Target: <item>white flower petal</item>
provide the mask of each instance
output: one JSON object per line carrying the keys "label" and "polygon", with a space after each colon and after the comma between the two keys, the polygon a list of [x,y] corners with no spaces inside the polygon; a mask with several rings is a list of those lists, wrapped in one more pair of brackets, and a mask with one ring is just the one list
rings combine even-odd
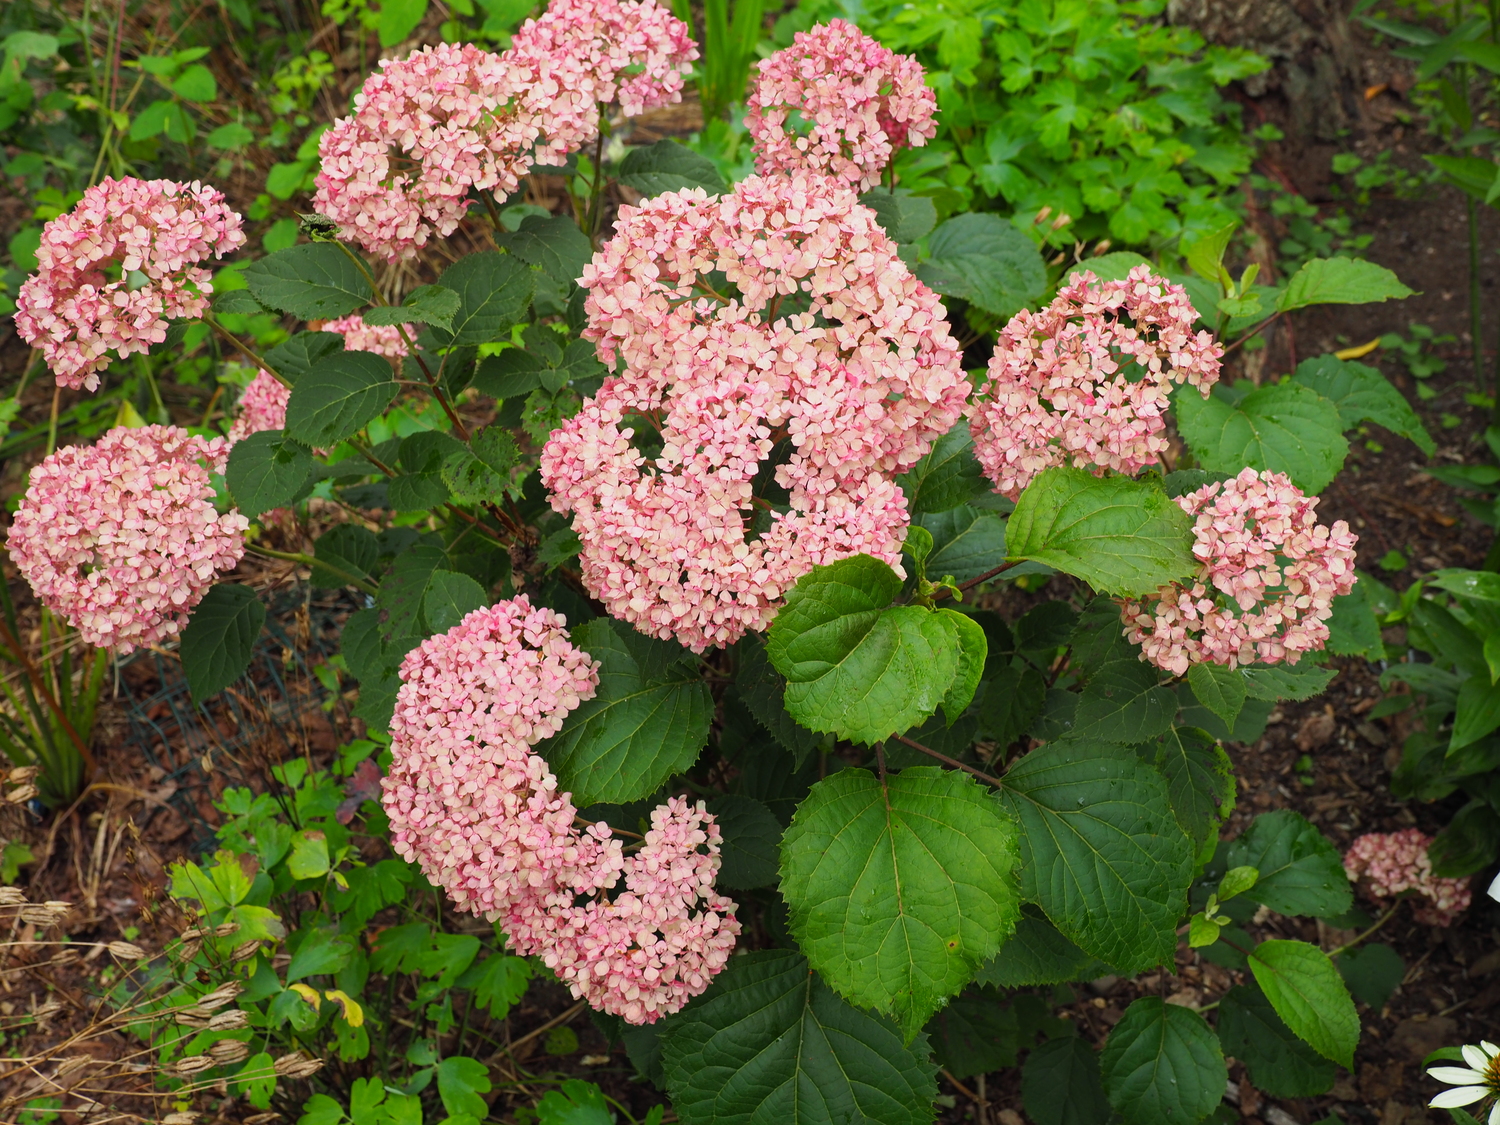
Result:
{"label": "white flower petal", "polygon": [[1488,889],[1487,894],[1496,901],[1500,901],[1500,874],[1497,874]]}
{"label": "white flower petal", "polygon": [[1489,1064],[1489,1056],[1479,1047],[1465,1044],[1461,1049],[1464,1060],[1477,1071],[1484,1071]]}
{"label": "white flower petal", "polygon": [[1497,1101],[1491,1108],[1488,1118],[1488,1125],[1500,1125],[1500,1101]]}
{"label": "white flower petal", "polygon": [[1435,1097],[1428,1105],[1432,1108],[1453,1108],[1465,1106],[1481,1100],[1487,1095],[1487,1090],[1483,1087],[1469,1086],[1446,1090]]}
{"label": "white flower petal", "polygon": [[1457,1067],[1438,1067],[1427,1070],[1428,1075],[1440,1081],[1453,1085],[1485,1084],[1485,1076],[1483,1072]]}
{"label": "white flower petal", "polygon": [[1480,1047],[1491,1059],[1500,1054],[1500,1048],[1494,1044],[1487,1041],[1481,1041]]}

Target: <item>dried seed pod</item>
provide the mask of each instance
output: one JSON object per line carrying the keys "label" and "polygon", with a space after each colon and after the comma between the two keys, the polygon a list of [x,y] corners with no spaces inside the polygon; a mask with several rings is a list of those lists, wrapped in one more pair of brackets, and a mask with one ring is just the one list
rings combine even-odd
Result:
{"label": "dried seed pod", "polygon": [[197,1000],[197,1005],[206,1011],[210,1011],[223,1006],[231,1001],[243,991],[244,987],[243,981],[228,981]]}
{"label": "dried seed pod", "polygon": [[274,1064],[274,1071],[278,1076],[296,1079],[309,1077],[324,1066],[324,1060],[311,1058],[299,1051],[279,1057]]}
{"label": "dried seed pod", "polygon": [[199,1117],[197,1113],[189,1111],[179,1111],[168,1115],[162,1120],[162,1125],[195,1125]]}
{"label": "dried seed pod", "polygon": [[109,943],[106,947],[111,954],[116,958],[123,961],[131,961],[140,960],[146,957],[146,952],[139,946],[127,941],[118,940]]}
{"label": "dried seed pod", "polygon": [[181,1058],[169,1068],[178,1076],[188,1076],[202,1072],[217,1065],[213,1057],[209,1055],[197,1055]]}
{"label": "dried seed pod", "polygon": [[208,1025],[211,1030],[234,1030],[248,1026],[248,1014],[239,1009],[230,1009],[214,1015],[209,1021]]}
{"label": "dried seed pod", "polygon": [[20,805],[25,804],[37,796],[39,791],[36,786],[28,784],[14,789],[5,795],[5,799],[12,804]]}
{"label": "dried seed pod", "polygon": [[24,894],[19,888],[6,886],[8,887],[0,887],[0,906],[13,906],[26,904],[27,900]]}
{"label": "dried seed pod", "polygon": [[65,1084],[97,1062],[90,1056],[74,1056],[59,1061],[55,1074],[55,1080]]}
{"label": "dried seed pod", "polygon": [[270,1125],[271,1122],[281,1120],[281,1114],[274,1112],[269,1112],[253,1115],[244,1119],[243,1125]]}
{"label": "dried seed pod", "polygon": [[226,937],[237,933],[240,928],[239,924],[234,922],[224,922],[215,927],[214,933],[216,937]]}
{"label": "dried seed pod", "polygon": [[236,947],[231,956],[231,960],[237,963],[247,960],[256,955],[263,944],[257,939],[243,943]]}
{"label": "dried seed pod", "polygon": [[195,940],[184,942],[171,953],[178,961],[190,961],[195,958],[201,947],[201,942]]}
{"label": "dried seed pod", "polygon": [[23,766],[11,769],[7,775],[6,780],[11,784],[24,784],[32,781],[39,774],[39,766]]}
{"label": "dried seed pod", "polygon": [[175,1021],[178,1025],[198,1029],[203,1029],[209,1027],[209,1020],[206,1016],[189,1011],[176,1013]]}
{"label": "dried seed pod", "polygon": [[225,1039],[215,1042],[210,1048],[210,1054],[219,1064],[233,1064],[244,1060],[250,1053],[248,1044],[236,1039]]}
{"label": "dried seed pod", "polygon": [[48,927],[58,924],[71,910],[71,903],[56,901],[50,901],[41,904],[24,905],[20,912],[21,921],[41,927]]}

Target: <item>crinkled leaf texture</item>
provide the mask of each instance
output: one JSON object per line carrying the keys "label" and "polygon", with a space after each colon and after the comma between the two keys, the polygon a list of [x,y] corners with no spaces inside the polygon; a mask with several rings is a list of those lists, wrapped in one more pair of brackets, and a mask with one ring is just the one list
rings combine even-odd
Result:
{"label": "crinkled leaf texture", "polygon": [[338,318],[373,301],[373,293],[365,276],[348,252],[333,243],[309,243],[278,251],[251,263],[244,271],[244,278],[251,293],[260,304],[295,316],[303,320]]}
{"label": "crinkled leaf texture", "polygon": [[1290,1030],[1260,990],[1252,985],[1239,985],[1230,989],[1221,1000],[1217,1021],[1218,1034],[1224,1051],[1245,1063],[1253,1083],[1264,1092],[1280,1098],[1309,1097],[1328,1092],[1336,1078],[1336,1065],[1319,1055]]}
{"label": "crinkled leaf texture", "polygon": [[1303,491],[1312,495],[1327,486],[1342,467],[1348,452],[1338,405],[1302,383],[1275,383],[1256,388],[1235,400],[1234,391],[1221,386],[1205,400],[1196,392],[1179,392],[1175,397],[1179,430],[1205,470],[1235,474],[1245,467],[1284,473]]}
{"label": "crinkled leaf texture", "polygon": [[913,767],[883,778],[863,769],[843,769],[819,782],[800,806],[781,844],[781,890],[790,910],[789,924],[808,960],[829,984],[853,1003],[893,1015],[910,1041],[948,997],[960,991],[1015,927],[1020,908],[1013,871],[1018,853],[1016,826],[984,788],[964,774],[932,767]]}
{"label": "crinkled leaf texture", "polygon": [[1134,1000],[1109,1036],[1100,1058],[1102,1078],[1109,1100],[1127,1125],[1158,1125],[1174,1123],[1189,1125],[1206,1117],[1223,1098],[1228,1075],[1223,1053],[1218,1039],[1198,1013],[1152,996]]}
{"label": "crinkled leaf texture", "polygon": [[1174,819],[1166,784],[1160,774],[1128,748],[1100,743],[1053,742],[1022,756],[1006,775],[1001,798],[1021,825],[1022,897],[1039,903],[1057,928],[1084,951],[1129,973],[1172,961],[1177,942],[1175,927],[1185,908],[1193,846]]}
{"label": "crinkled leaf texture", "polygon": [[195,609],[182,635],[180,648],[183,666],[193,700],[200,702],[219,692],[239,678],[248,668],[266,616],[265,607],[251,587],[221,582],[210,589]]}
{"label": "crinkled leaf texture", "polygon": [[893,1023],[848,1005],[814,973],[799,953],[768,949],[735,957],[702,998],[669,1023],[662,1037],[662,1063],[667,1087],[683,1125],[929,1125],[937,1087],[924,1036],[907,1047]]}

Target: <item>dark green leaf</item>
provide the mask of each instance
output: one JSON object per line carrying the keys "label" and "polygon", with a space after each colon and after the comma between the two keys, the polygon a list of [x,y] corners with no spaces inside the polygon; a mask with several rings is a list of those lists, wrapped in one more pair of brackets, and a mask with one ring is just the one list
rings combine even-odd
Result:
{"label": "dark green leaf", "polygon": [[916,268],[917,276],[940,294],[963,299],[998,317],[1008,318],[1034,301],[1046,288],[1046,267],[1037,245],[1006,219],[991,213],[964,213],[942,223],[928,238],[930,257]]}
{"label": "dark green leaf", "polygon": [[929,1125],[937,1089],[925,1042],[920,1038],[908,1050],[892,1023],[849,1006],[822,982],[798,953],[769,949],[736,956],[703,997],[669,1025],[662,1038],[663,1070],[674,1107],[684,1125],[755,1125],[770,1121],[799,1125]]}
{"label": "dark green leaf", "polygon": [[971,990],[956,998],[931,1019],[925,1029],[937,1059],[950,1074],[961,1079],[1015,1065],[1022,1040],[1015,1011],[991,993]]}
{"label": "dark green leaf", "polygon": [[627,627],[600,617],[572,631],[572,641],[600,662],[598,693],[568,715],[559,734],[537,746],[557,774],[561,788],[571,791],[580,806],[600,802],[623,803],[647,796],[672,775],[693,766],[707,740],[715,706],[707,685],[700,679],[696,668],[676,644],[649,639]]}
{"label": "dark green leaf", "polygon": [[1331,960],[1318,948],[1305,942],[1276,939],[1261,942],[1251,953],[1248,963],[1257,982],[1277,1013],[1292,1031],[1321,1055],[1349,1069],[1353,1068],[1353,1053],[1359,1038],[1359,1020],[1351,997]]}
{"label": "dark green leaf", "polygon": [[726,189],[723,179],[714,163],[706,157],[674,140],[666,139],[651,145],[632,148],[621,163],[617,181],[647,197],[701,187],[710,195],[722,194]]}
{"label": "dark green leaf", "polygon": [[1352,896],[1339,851],[1312,824],[1295,811],[1284,809],[1259,815],[1247,830],[1228,845],[1225,855],[1226,867],[1251,866],[1261,872],[1256,885],[1243,896],[1282,914],[1332,918],[1350,909]]}
{"label": "dark green leaf", "polygon": [[1343,466],[1348,450],[1337,405],[1300,383],[1278,383],[1258,387],[1233,404],[1217,391],[1205,400],[1195,391],[1181,392],[1175,397],[1179,430],[1205,469],[1233,473],[1247,467],[1284,473],[1305,493],[1321,492]]}
{"label": "dark green leaf", "polygon": [[1128,973],[1171,961],[1177,943],[1175,928],[1186,903],[1192,856],[1192,845],[1173,819],[1165,781],[1130,750],[1101,745],[1052,743],[1031,751],[1010,768],[1000,797],[1021,824],[1022,896],[1040,904],[1051,921],[1080,948]]}
{"label": "dark green leaf", "polygon": [[917,766],[882,779],[865,770],[843,769],[819,782],[799,808],[782,842],[782,892],[799,945],[823,978],[852,1003],[894,1015],[909,1040],[950,995],[958,992],[1013,928],[1020,909],[1013,872],[1017,852],[1016,827],[978,783],[956,771]]}
{"label": "dark green leaf", "polygon": [[1334,354],[1303,360],[1293,376],[1294,381],[1309,387],[1334,403],[1338,409],[1344,429],[1348,430],[1365,421],[1371,421],[1413,441],[1429,457],[1435,452],[1435,443],[1401,392],[1377,369],[1357,362],[1341,360]]}
{"label": "dark green leaf", "polygon": [[444,346],[475,345],[509,340],[511,327],[523,320],[533,292],[532,271],[519,258],[496,251],[483,251],[465,256],[447,269],[440,279],[441,286],[458,294],[460,301],[459,309],[454,317],[451,334],[435,327],[432,332]]}
{"label": "dark green leaf", "polygon": [[523,397],[540,388],[542,372],[547,370],[547,366],[541,359],[522,349],[513,347],[480,360],[472,383],[477,390],[498,400]]}
{"label": "dark green leaf", "polygon": [[1235,784],[1231,761],[1223,748],[1205,732],[1193,727],[1175,727],[1163,736],[1156,757],[1157,764],[1167,781],[1169,796],[1175,818],[1197,847],[1202,847],[1233,810],[1235,798]]}
{"label": "dark green leaf", "polygon": [[1403,980],[1407,971],[1405,962],[1391,946],[1381,943],[1371,943],[1339,955],[1335,962],[1351,993],[1358,999],[1377,1011],[1383,1007]]}
{"label": "dark green leaf", "polygon": [[736,686],[745,705],[757,722],[788,750],[799,767],[808,754],[822,742],[821,736],[799,725],[786,710],[784,704],[785,681],[770,663],[763,643],[757,637],[750,637],[740,644],[740,667]]}
{"label": "dark green leaf", "polygon": [[1367,260],[1343,257],[1314,258],[1305,263],[1290,279],[1278,303],[1278,309],[1284,312],[1318,304],[1365,304],[1412,296],[1413,291],[1401,283],[1392,271]]}
{"label": "dark green leaf", "polygon": [[249,667],[266,615],[265,608],[254,591],[247,586],[221,583],[211,588],[194,610],[181,638],[180,652],[183,667],[193,699],[201,703],[236,681]]}
{"label": "dark green leaf", "polygon": [[309,976],[336,973],[345,965],[354,949],[353,941],[329,927],[304,930],[303,940],[293,952],[286,973],[286,980],[288,984]]}
{"label": "dark green leaf", "polygon": [[950,728],[962,716],[972,702],[986,663],[987,653],[987,639],[983,628],[970,617],[949,609],[941,609],[937,611],[953,625],[958,651],[958,667],[947,693],[941,703],[942,712]]}
{"label": "dark green leaf", "polygon": [[402,655],[429,633],[421,613],[423,602],[433,574],[440,569],[446,569],[447,556],[438,544],[424,541],[397,554],[389,574],[381,582],[375,603],[380,611],[382,645],[387,651],[397,648]]}
{"label": "dark green leaf", "polygon": [[314,557],[325,566],[313,566],[311,578],[313,585],[323,588],[336,589],[349,584],[352,579],[368,579],[373,572],[379,553],[378,543],[374,534],[364,527],[349,522],[336,525],[317,539],[314,545]]}
{"label": "dark green leaf", "polygon": [[403,474],[390,479],[387,486],[387,499],[390,509],[399,512],[422,512],[441,507],[451,496],[440,472]]}
{"label": "dark green leaf", "polygon": [[1223,721],[1228,728],[1232,729],[1246,699],[1245,677],[1237,670],[1214,664],[1197,663],[1189,667],[1187,680],[1196,698]]}
{"label": "dark green leaf", "polygon": [[934,548],[927,561],[927,573],[935,579],[951,576],[959,583],[970,581],[999,566],[1005,559],[1005,520],[995,512],[977,510],[967,506],[961,506],[918,516],[913,523],[928,531],[934,537]]}
{"label": "dark green leaf", "polygon": [[1384,646],[1379,622],[1370,604],[1365,583],[1361,578],[1350,594],[1335,597],[1333,601],[1333,613],[1327,622],[1330,634],[1326,645],[1327,651],[1336,655],[1361,656],[1371,660],[1384,659]]}
{"label": "dark green leaf", "polygon": [[762,802],[747,796],[732,794],[718,797],[708,803],[707,808],[716,818],[723,836],[722,861],[717,885],[737,889],[747,889],[773,885],[778,877],[779,844],[783,833],[782,825]]}
{"label": "dark green leaf", "polygon": [[278,251],[251,263],[244,271],[243,276],[253,296],[264,306],[289,313],[303,320],[338,318],[370,303],[375,298],[365,275],[346,251],[332,243],[309,243]]}
{"label": "dark green leaf", "polygon": [[448,570],[438,569],[432,573],[423,601],[423,613],[430,628],[436,633],[446,632],[455,626],[468,614],[489,604],[489,599],[480,584],[467,575]]}
{"label": "dark green leaf", "polygon": [[1091,1046],[1079,1036],[1065,1036],[1045,1043],[1030,1053],[1022,1069],[1021,1092],[1026,1114],[1035,1125],[1101,1125],[1111,1119],[1111,1109],[1103,1089],[1099,1059]]}
{"label": "dark green leaf", "polygon": [[1177,708],[1175,694],[1168,688],[1159,686],[1159,672],[1135,657],[1108,662],[1092,675],[1080,697],[1070,738],[1119,743],[1144,742],[1161,735],[1171,727]]}
{"label": "dark green leaf", "polygon": [[904,475],[898,478],[898,483],[907,497],[910,510],[916,514],[946,511],[967,503],[990,488],[973,453],[973,442],[967,419],[960,419],[949,432],[938,439],[926,455]]}
{"label": "dark green leaf", "polygon": [[377,326],[407,325],[413,323],[431,324],[451,332],[453,319],[459,310],[460,302],[459,295],[450,289],[437,285],[426,285],[413,290],[399,306],[377,306],[366,311],[361,317],[366,325]]}
{"label": "dark green leaf", "polygon": [[1191,1125],[1208,1115],[1223,1098],[1228,1075],[1221,1044],[1198,1013],[1154,997],[1135,999],[1110,1034],[1100,1058],[1101,1074],[1108,1099],[1127,1125],[1159,1125],[1165,1121]]}
{"label": "dark green leaf", "polygon": [[[485,1120],[489,1113],[488,1105],[480,1095],[491,1090],[488,1068],[478,1060],[460,1056],[449,1056],[438,1063],[435,1070],[439,1095],[445,1109],[450,1116],[466,1115],[479,1121]],[[424,7],[426,0],[420,0]]]}
{"label": "dark green leaf", "polygon": [[498,1019],[503,1019],[525,993],[535,972],[531,960],[498,953],[472,965],[457,980],[455,987],[472,989],[475,1003]]}
{"label": "dark green leaf", "polygon": [[937,213],[932,198],[917,196],[903,190],[893,191],[877,187],[860,196],[860,202],[875,212],[877,220],[891,239],[899,244],[914,243],[930,234],[936,225]]}
{"label": "dark green leaf", "polygon": [[1267,1094],[1279,1098],[1310,1097],[1327,1092],[1333,1085],[1337,1072],[1334,1063],[1324,1059],[1294,1035],[1259,989],[1251,985],[1237,985],[1225,994],[1220,1004],[1217,1026],[1221,1044],[1225,1053],[1245,1063],[1253,1083]]}
{"label": "dark green leaf", "polygon": [[993,985],[1004,989],[1094,979],[1116,973],[1112,967],[1080,949],[1060,933],[1036,906],[1028,904],[1023,907],[1014,935],[1003,944],[995,955],[981,967],[975,978],[976,983]]}
{"label": "dark green leaf", "polygon": [[328,447],[348,438],[385,410],[399,389],[387,360],[368,352],[344,351],[325,357],[299,378],[292,390],[286,411],[286,434],[313,446]]}
{"label": "dark green leaf", "polygon": [[594,255],[590,241],[571,218],[556,215],[547,217],[531,215],[524,218],[517,232],[496,234],[496,241],[500,246],[530,265],[538,267],[557,284],[567,286],[575,282]]}
{"label": "dark green leaf", "polygon": [[1451,822],[1438,833],[1429,848],[1434,874],[1449,878],[1464,878],[1490,866],[1500,853],[1500,817],[1489,803],[1476,798],[1460,809]]}
{"label": "dark green leaf", "polygon": [[263,358],[272,369],[290,384],[294,385],[298,379],[325,358],[344,349],[342,336],[336,333],[320,332],[300,332],[264,353]]}
{"label": "dark green leaf", "polygon": [[1018,662],[1003,668],[982,686],[982,695],[977,711],[981,729],[1000,746],[1009,746],[1029,730],[1044,706],[1047,688],[1040,672],[1029,663]]}
{"label": "dark green leaf", "polygon": [[1305,657],[1295,665],[1282,664],[1244,666],[1241,670],[1248,699],[1272,703],[1286,700],[1301,701],[1322,693],[1337,673],[1339,669],[1320,667]]}
{"label": "dark green leaf", "polygon": [[1033,559],[1085,580],[1100,591],[1123,596],[1149,593],[1168,583],[1195,573],[1199,565],[1191,553],[1192,520],[1156,485],[1115,477],[1099,478],[1083,470],[1059,467],[1042,472],[1022,495],[1007,525],[1008,554],[1011,560]]}
{"label": "dark green leaf", "polygon": [[226,483],[239,511],[252,520],[267,510],[287,506],[301,495],[312,474],[313,462],[311,450],[300,442],[286,438],[281,430],[258,432],[236,442],[230,451],[225,476]]}

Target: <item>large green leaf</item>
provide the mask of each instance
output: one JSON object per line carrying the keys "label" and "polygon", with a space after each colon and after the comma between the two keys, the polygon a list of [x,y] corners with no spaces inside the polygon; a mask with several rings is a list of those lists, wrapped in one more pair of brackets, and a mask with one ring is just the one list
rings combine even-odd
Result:
{"label": "large green leaf", "polygon": [[1155,997],[1143,997],[1131,1004],[1120,1021],[1112,1030],[1100,1058],[1102,1080],[1109,1100],[1127,1125],[1162,1125],[1165,1121],[1191,1125],[1207,1116],[1223,1098],[1228,1075],[1220,1042],[1198,1013]]}
{"label": "large green leaf", "polygon": [[727,794],[708,801],[707,810],[715,816],[723,837],[721,866],[717,881],[718,886],[740,889],[768,886],[777,882],[780,839],[784,828],[764,803],[751,797],[738,794]]}
{"label": "large green leaf", "polygon": [[1005,558],[1005,519],[994,512],[979,510],[963,505],[918,516],[913,522],[933,535],[934,548],[926,560],[927,574],[934,579],[950,576],[961,583],[977,578],[1001,564]]}
{"label": "large green leaf", "polygon": [[1476,674],[1463,681],[1459,690],[1449,747],[1450,752],[1471,745],[1500,727],[1500,685],[1490,683],[1483,674]]}
{"label": "large green leaf", "polygon": [[974,454],[972,437],[967,419],[960,419],[949,432],[940,437],[928,452],[905,474],[897,479],[907,498],[909,507],[914,514],[942,512],[965,504],[990,489]]}
{"label": "large green leaf", "polygon": [[572,791],[578,804],[630,802],[652,794],[668,777],[691,767],[707,741],[714,710],[713,698],[690,658],[675,643],[653,640],[604,618],[597,618],[572,631],[572,641],[600,662],[598,693],[568,715],[559,734],[537,746],[558,776],[560,788]]}
{"label": "large green leaf", "polygon": [[1162,736],[1156,756],[1156,764],[1167,780],[1169,796],[1175,818],[1197,847],[1202,847],[1232,811],[1235,799],[1235,782],[1230,759],[1220,744],[1200,729],[1189,727],[1175,727]]}
{"label": "large green leaf", "polygon": [[252,520],[267,510],[285,506],[298,498],[312,474],[313,462],[311,450],[305,445],[287,438],[280,429],[255,433],[236,442],[231,449],[225,473],[225,481],[239,511]]}
{"label": "large green leaf", "polygon": [[884,188],[875,188],[863,194],[859,201],[876,213],[877,220],[892,240],[900,244],[914,243],[931,233],[937,222],[936,206],[931,198],[911,194],[903,190],[893,192]]}
{"label": "large green leaf", "polygon": [[349,253],[332,243],[309,243],[284,249],[252,262],[242,273],[251,294],[264,306],[289,313],[303,320],[338,318],[372,302],[374,294],[366,277]]}
{"label": "large green leaf", "polygon": [[1284,312],[1318,304],[1359,304],[1379,302],[1411,296],[1413,291],[1403,284],[1391,270],[1362,259],[1335,257],[1331,258],[1314,258],[1305,263],[1289,280],[1278,302],[1278,309]]}
{"label": "large green leaf", "polygon": [[1429,457],[1435,452],[1435,444],[1424,426],[1400,391],[1377,369],[1357,362],[1342,360],[1331,354],[1305,360],[1299,364],[1293,376],[1293,381],[1309,387],[1334,403],[1338,410],[1344,430],[1351,429],[1363,421],[1371,421],[1413,441]]}
{"label": "large green leaf", "polygon": [[460,623],[467,614],[488,605],[489,601],[485,591],[476,580],[466,574],[438,568],[432,575],[423,599],[423,614],[433,633],[444,633]]}
{"label": "large green leaf", "polygon": [[785,680],[770,664],[763,641],[752,634],[739,644],[739,671],[735,686],[746,707],[757,722],[791,753],[798,767],[822,741],[822,736],[798,724],[784,706]]}
{"label": "large green leaf", "polygon": [[1339,851],[1312,824],[1293,810],[1283,809],[1258,816],[1243,834],[1229,844],[1225,853],[1225,867],[1254,866],[1260,873],[1257,884],[1243,896],[1282,914],[1332,918],[1349,911],[1353,900]]}
{"label": "large green leaf", "polygon": [[947,694],[958,669],[959,646],[955,627],[945,616],[918,605],[888,606],[902,584],[888,565],[864,554],[815,568],[792,589],[769,631],[767,653],[773,665],[787,680],[784,700],[787,711],[803,726],[867,744],[904,732],[932,715]]}
{"label": "large green leaf", "polygon": [[1245,679],[1238,670],[1215,664],[1197,663],[1189,667],[1187,680],[1194,695],[1201,703],[1221,719],[1228,728],[1233,728],[1247,697]]}
{"label": "large green leaf", "polygon": [[464,256],[446,270],[440,279],[441,286],[458,294],[461,303],[453,319],[451,333],[434,327],[433,334],[443,346],[459,346],[508,341],[512,327],[523,319],[533,293],[533,273],[520,258],[495,251],[484,251]]}
{"label": "large green leaf", "polygon": [[1377,1011],[1381,1010],[1405,978],[1407,967],[1405,962],[1392,946],[1382,943],[1369,943],[1339,955],[1334,962],[1353,996]]}
{"label": "large green leaf", "polygon": [[575,282],[592,257],[593,249],[589,239],[570,217],[529,215],[523,219],[517,232],[496,235],[496,243],[529,264],[538,267],[554,281],[565,287]]}
{"label": "large green leaf", "polygon": [[1300,383],[1276,383],[1254,389],[1235,402],[1216,391],[1205,400],[1195,392],[1176,395],[1179,428],[1204,469],[1235,474],[1245,467],[1286,473],[1303,492],[1318,493],[1332,480],[1344,463],[1348,450],[1337,405]]}
{"label": "large green leaf", "polygon": [[424,285],[410,292],[400,306],[378,306],[367,311],[362,318],[366,325],[379,326],[402,326],[415,323],[431,324],[451,332],[453,319],[459,310],[460,300],[457,293],[438,285]]}
{"label": "large green leaf", "polygon": [[243,585],[222,583],[211,588],[195,608],[181,638],[180,651],[183,667],[193,699],[200,702],[219,692],[239,678],[248,668],[266,616],[265,608],[253,589]]}
{"label": "large green leaf", "polygon": [[882,778],[862,769],[844,769],[819,782],[800,806],[782,842],[782,895],[788,905],[790,927],[814,968],[850,1002],[895,1016],[909,1040],[949,996],[959,991],[1013,929],[1020,908],[1013,873],[1017,852],[1016,827],[982,787],[961,772],[916,766]]}
{"label": "large green leaf", "polygon": [[1199,566],[1192,554],[1192,520],[1157,485],[1116,477],[1099,478],[1081,469],[1059,467],[1046,470],[1035,479],[1020,498],[1007,526],[1008,555],[1011,560],[1032,559],[1082,579],[1102,592],[1119,595],[1136,595],[1153,592],[1163,585],[1195,573]]}
{"label": "large green leaf", "polygon": [[1107,662],[1091,675],[1080,697],[1069,738],[1129,744],[1147,741],[1162,734],[1170,728],[1177,711],[1176,696],[1170,688],[1160,686],[1160,675],[1152,666],[1133,657]]}
{"label": "large green leaf", "polygon": [[343,337],[338,333],[320,332],[300,332],[265,352],[262,357],[268,365],[288,383],[294,385],[299,378],[327,356],[344,350]]}
{"label": "large green leaf", "polygon": [[908,1048],[892,1023],[849,1006],[811,971],[805,958],[792,951],[766,950],[736,956],[703,997],[669,1023],[662,1037],[662,1067],[674,1107],[684,1125],[929,1125],[933,1099],[936,1095],[935,1068],[921,1039]]}
{"label": "large green leaf", "polygon": [[1258,988],[1248,985],[1236,985],[1223,996],[1218,1012],[1217,1028],[1223,1051],[1246,1064],[1252,1082],[1266,1093],[1279,1098],[1311,1097],[1328,1092],[1336,1079],[1336,1067],[1295,1036]]}
{"label": "large green leaf", "polygon": [[1353,1052],[1358,1043],[1360,1026],[1355,1006],[1346,986],[1329,957],[1318,948],[1305,942],[1275,939],[1261,942],[1251,953],[1248,960],[1252,973],[1276,1012],[1293,1032],[1321,1055],[1349,1069],[1353,1068]]}
{"label": "large green leaf", "polygon": [[351,436],[384,411],[398,391],[389,363],[376,354],[360,351],[341,351],[323,358],[298,379],[291,392],[286,413],[286,434],[312,446],[329,447]]}
{"label": "large green leaf", "polygon": [[1015,1065],[1022,1036],[1015,1008],[1003,1003],[989,991],[970,989],[949,1003],[931,1019],[925,1029],[935,1055],[946,1071],[955,1078],[963,1079]]}
{"label": "large green leaf", "polygon": [[379,543],[375,535],[365,527],[351,523],[336,524],[314,542],[314,557],[321,565],[313,565],[311,577],[313,585],[322,588],[337,589],[349,584],[352,579],[367,579],[372,575],[379,553]]}
{"label": "large green leaf", "polygon": [[975,978],[976,983],[1012,988],[1095,979],[1116,972],[1113,967],[1083,951],[1061,934],[1034,904],[1023,905],[1014,934],[1004,942],[997,953],[981,967]]}
{"label": "large green leaf", "polygon": [[1177,941],[1174,927],[1185,908],[1193,846],[1174,820],[1164,779],[1130,750],[1105,744],[1049,743],[1020,758],[1007,774],[1001,798],[1021,824],[1022,896],[1039,903],[1053,923],[1083,950],[1129,973],[1171,961]]}
{"label": "large green leaf", "polygon": [[1001,318],[1008,318],[1035,300],[1046,288],[1046,267],[1037,245],[1007,220],[993,213],[964,213],[942,223],[928,238],[930,257],[916,268],[917,277],[943,295],[961,298]]}
{"label": "large green leaf", "polygon": [[1295,665],[1286,664],[1242,666],[1240,670],[1248,699],[1274,703],[1285,700],[1305,700],[1322,693],[1337,673],[1338,668],[1325,668],[1313,663],[1311,659],[1305,657]]}
{"label": "large green leaf", "polygon": [[619,169],[617,181],[648,197],[700,187],[712,196],[725,192],[724,181],[715,164],[705,156],[672,139],[665,139],[651,145],[635,147],[628,152]]}
{"label": "large green leaf", "polygon": [[1111,1120],[1111,1111],[1102,1085],[1099,1059],[1091,1046],[1080,1036],[1072,1035],[1050,1040],[1031,1052],[1022,1069],[1021,1094],[1027,1117],[1037,1125],[1100,1125]]}

